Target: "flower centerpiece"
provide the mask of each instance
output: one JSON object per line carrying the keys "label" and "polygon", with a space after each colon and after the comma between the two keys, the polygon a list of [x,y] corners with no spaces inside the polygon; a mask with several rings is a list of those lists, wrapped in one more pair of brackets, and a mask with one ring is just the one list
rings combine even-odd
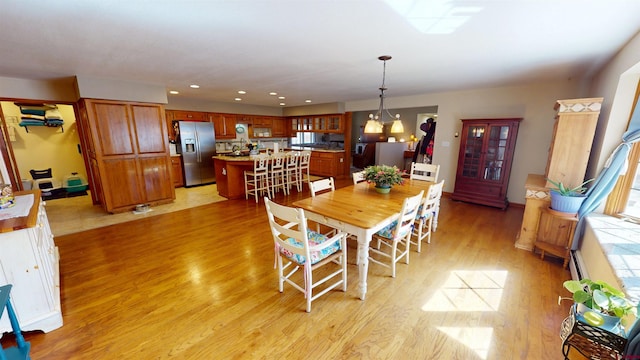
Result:
{"label": "flower centerpiece", "polygon": [[384,193],[388,193],[393,185],[398,184],[403,184],[404,180],[403,176],[404,171],[399,170],[396,166],[380,165],[374,165],[364,168],[365,175],[364,176],[368,183],[375,183],[376,192]]}

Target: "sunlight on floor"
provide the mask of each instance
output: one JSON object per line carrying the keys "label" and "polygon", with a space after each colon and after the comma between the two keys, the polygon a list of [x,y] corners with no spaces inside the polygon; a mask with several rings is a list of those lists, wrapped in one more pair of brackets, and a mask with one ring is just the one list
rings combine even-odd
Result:
{"label": "sunlight on floor", "polygon": [[471,349],[482,359],[486,359],[488,354],[493,333],[493,328],[483,327],[437,327],[438,330],[461,342]]}
{"label": "sunlight on floor", "polygon": [[[503,270],[460,270],[451,272],[449,277],[435,294],[421,307],[424,312],[473,312],[471,311],[482,312],[498,311],[500,304],[508,272]],[[437,329],[463,344],[477,353],[480,358],[486,359],[492,339],[493,328],[479,327],[438,327]]]}

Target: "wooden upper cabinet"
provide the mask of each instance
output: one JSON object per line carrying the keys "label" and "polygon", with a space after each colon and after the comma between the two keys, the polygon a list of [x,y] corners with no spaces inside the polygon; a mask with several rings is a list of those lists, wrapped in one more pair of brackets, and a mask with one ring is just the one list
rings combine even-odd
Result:
{"label": "wooden upper cabinet", "polygon": [[299,131],[304,132],[340,133],[344,133],[343,114],[330,114],[328,115],[320,115],[310,116],[292,117],[287,120],[291,122],[290,130],[294,133]]}
{"label": "wooden upper cabinet", "polygon": [[273,119],[272,134],[272,136],[277,137],[286,137],[288,136],[288,132],[287,119],[279,117]]}
{"label": "wooden upper cabinet", "polygon": [[173,120],[180,121],[180,120],[185,121],[207,121],[207,113],[203,112],[192,111],[172,110],[173,116]]}
{"label": "wooden upper cabinet", "polygon": [[137,136],[138,153],[164,153],[168,150],[165,145],[164,135],[163,118],[162,109],[154,105],[150,106],[142,105],[132,105],[131,109],[133,116],[133,122]]}
{"label": "wooden upper cabinet", "polygon": [[214,131],[216,139],[235,139],[236,135],[236,129],[235,131],[236,121],[236,114],[209,113],[207,116],[208,121],[213,123],[214,127]]}
{"label": "wooden upper cabinet", "polygon": [[98,141],[101,155],[105,156],[134,154],[133,137],[133,125],[132,127],[128,106],[123,104],[99,102],[91,102],[88,110],[90,114],[89,118],[106,119],[110,121],[96,121],[92,122],[94,133],[93,139]]}

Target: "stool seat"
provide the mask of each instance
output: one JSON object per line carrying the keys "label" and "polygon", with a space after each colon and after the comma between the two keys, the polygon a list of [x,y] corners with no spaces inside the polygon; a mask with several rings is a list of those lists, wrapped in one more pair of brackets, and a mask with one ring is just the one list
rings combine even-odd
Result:
{"label": "stool seat", "polygon": [[9,348],[0,348],[0,360],[29,360],[30,343],[25,341],[23,336],[14,310],[10,302],[10,291],[12,286],[11,284],[0,287],[0,318],[6,307],[7,312],[13,331],[17,345]]}

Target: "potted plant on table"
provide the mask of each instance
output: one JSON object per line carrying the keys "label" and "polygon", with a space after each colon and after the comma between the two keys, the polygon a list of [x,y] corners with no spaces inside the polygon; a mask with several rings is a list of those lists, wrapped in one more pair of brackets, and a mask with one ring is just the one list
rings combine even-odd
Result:
{"label": "potted plant on table", "polygon": [[398,169],[397,166],[380,165],[373,165],[365,168],[364,171],[365,172],[364,176],[368,183],[374,183],[376,190],[380,193],[388,193],[393,185],[398,184],[404,184],[404,179],[402,176],[405,172]]}
{"label": "potted plant on table", "polygon": [[586,197],[583,193],[588,189],[584,186],[594,180],[593,178],[585,181],[581,184],[575,187],[567,186],[560,181],[555,181],[547,178],[547,181],[555,187],[550,190],[551,200],[551,210],[573,214],[577,213],[582,203]]}
{"label": "potted plant on table", "polygon": [[[603,281],[594,281],[586,278],[581,280],[568,280],[563,283],[564,288],[573,294],[572,298],[575,303],[575,312],[578,319],[590,325],[602,328],[613,333],[624,335],[624,332],[621,326],[621,320],[628,315],[637,316],[638,311],[638,307],[633,305],[625,296],[623,292]],[[566,298],[559,297],[558,302]]]}

